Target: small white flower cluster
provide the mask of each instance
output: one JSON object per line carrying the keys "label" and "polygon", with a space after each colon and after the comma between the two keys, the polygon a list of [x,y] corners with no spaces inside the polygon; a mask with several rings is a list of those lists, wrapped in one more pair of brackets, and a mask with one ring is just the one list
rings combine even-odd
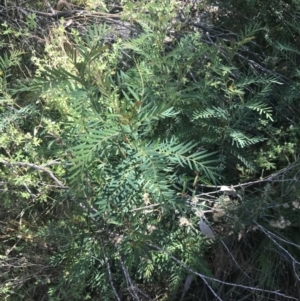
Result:
{"label": "small white flower cluster", "polygon": [[[300,209],[300,202],[297,200],[292,202],[293,210]],[[288,203],[284,203],[282,206],[285,208],[289,208],[290,206],[290,204]]]}
{"label": "small white flower cluster", "polygon": [[120,244],[121,244],[122,240],[123,242],[124,236],[125,235],[116,235],[113,240],[116,246]]}
{"label": "small white flower cluster", "polygon": [[152,225],[151,225],[148,224],[147,226],[147,230],[150,235],[154,230],[158,229],[154,226]]}
{"label": "small white flower cluster", "polygon": [[191,202],[192,204],[196,204],[200,201],[199,200],[197,196],[193,196],[195,197],[192,197]]}
{"label": "small white flower cluster", "polygon": [[188,219],[184,217],[180,217],[179,221],[179,225],[180,227],[185,226],[191,226],[192,224]]}
{"label": "small white flower cluster", "polygon": [[280,216],[278,220],[271,220],[270,223],[271,226],[277,228],[283,229],[291,225],[291,222],[289,220],[285,220],[283,216]]}
{"label": "small white flower cluster", "polygon": [[143,200],[145,205],[149,205],[151,202],[149,197],[149,193],[145,192],[143,195]]}

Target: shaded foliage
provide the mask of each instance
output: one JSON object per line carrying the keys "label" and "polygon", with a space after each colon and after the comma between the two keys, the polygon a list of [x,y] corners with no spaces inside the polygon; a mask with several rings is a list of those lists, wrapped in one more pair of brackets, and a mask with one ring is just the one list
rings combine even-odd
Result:
{"label": "shaded foliage", "polygon": [[[0,115],[0,173],[1,213],[1,259],[0,295],[3,300],[177,300],[246,300],[297,299],[299,279],[299,172],[298,67],[298,24],[299,6],[296,1],[246,1],[224,1],[213,6],[209,2],[189,3],[165,1],[123,1],[119,6],[104,2],[80,2],[66,5],[55,13],[38,11],[30,14],[30,4],[15,6],[14,11],[26,14],[26,27],[16,28],[8,11],[1,33],[6,39],[0,59]],[[29,58],[20,51],[19,35],[24,34],[24,43],[35,50],[30,58],[29,69],[24,67]],[[216,239],[211,241],[199,228],[199,222],[214,231]],[[29,43],[37,36],[45,38],[43,45]],[[45,28],[35,34],[44,21]],[[14,47],[8,48],[8,40]]]}

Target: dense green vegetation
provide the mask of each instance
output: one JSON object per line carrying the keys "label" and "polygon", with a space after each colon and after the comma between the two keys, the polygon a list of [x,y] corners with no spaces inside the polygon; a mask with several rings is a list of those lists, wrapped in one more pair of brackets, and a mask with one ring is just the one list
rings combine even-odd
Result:
{"label": "dense green vegetation", "polygon": [[0,299],[9,301],[22,300],[225,300],[300,300],[300,195],[299,174],[300,167],[299,70],[300,5],[297,0],[265,1],[249,0],[245,1],[229,0],[220,2],[159,0],[149,1],[78,1],[53,3],[24,1],[18,4],[7,2],[1,6],[0,99]]}

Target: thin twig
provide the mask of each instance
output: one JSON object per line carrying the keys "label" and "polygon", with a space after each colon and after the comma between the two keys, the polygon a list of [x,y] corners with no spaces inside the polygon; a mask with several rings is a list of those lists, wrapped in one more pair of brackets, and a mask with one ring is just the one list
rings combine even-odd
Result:
{"label": "thin twig", "polygon": [[145,209],[155,207],[160,205],[162,204],[154,204],[150,205],[142,207],[136,208],[131,210],[131,212]]}
{"label": "thin twig", "polygon": [[166,254],[181,266],[191,273],[198,276],[205,281],[205,282],[213,293],[218,299],[219,300],[221,300],[219,296],[217,296],[213,289],[208,285],[206,280],[208,280],[220,283],[225,285],[244,288],[245,289],[254,291],[258,291],[267,293],[271,293],[290,299],[298,301],[298,299],[291,296],[286,295],[277,291],[274,291],[257,288],[234,283],[227,282],[201,274],[189,267],[181,261],[169,253],[169,252],[158,246],[150,243],[147,243],[147,245],[163,252]]}
{"label": "thin twig", "polygon": [[246,277],[250,279],[250,278],[240,266],[235,259],[233,255],[228,248],[222,239],[220,237],[220,240],[223,245],[227,251],[230,255],[232,259],[236,265],[242,272]]}
{"label": "thin twig", "polygon": [[163,252],[166,254],[176,262],[187,270],[191,273],[196,275],[200,277],[204,282],[213,294],[219,301],[223,301],[217,294],[207,281],[208,280],[213,280],[215,279],[206,276],[197,272],[190,268],[185,264],[175,257],[165,250],[161,248],[160,247],[150,243],[147,243],[147,245]]}
{"label": "thin twig", "polygon": [[[280,176],[291,170],[296,167],[298,168],[299,166],[297,165],[300,165],[299,160],[296,161],[285,168],[279,171],[264,178],[262,178],[258,180],[245,183],[243,183],[229,186],[232,188],[237,188],[241,187],[250,186],[256,184],[265,182],[269,182],[276,181],[275,178]],[[202,187],[209,188],[220,188],[225,185],[210,185],[201,184],[198,186]],[[213,193],[211,192],[209,193],[204,193],[200,195],[205,195]],[[217,192],[212,192],[215,193]]]}
{"label": "thin twig", "polygon": [[19,166],[33,168],[33,169],[42,171],[48,174],[56,183],[59,187],[63,189],[67,189],[68,187],[66,186],[60,181],[55,177],[51,170],[50,170],[46,168],[42,165],[38,165],[30,163],[24,162],[13,162],[15,163],[4,161],[6,160],[1,160],[0,163],[4,164],[6,166]]}
{"label": "thin twig", "polygon": [[[128,289],[130,293],[134,299],[140,301],[140,299],[136,293],[135,294],[135,290],[139,290],[137,288],[133,283],[129,274],[128,270],[125,265],[123,261],[119,252],[118,253],[118,258],[125,277]],[[151,298],[150,299],[151,301]]]}
{"label": "thin twig", "polygon": [[[102,250],[103,250],[104,258],[106,265],[108,273],[110,285],[112,288],[117,301],[121,301],[121,300],[117,292],[113,282],[112,274],[110,264],[106,253],[104,244],[103,240],[101,236],[99,236],[99,238]],[[99,259],[91,255],[92,258],[101,262]]]}
{"label": "thin twig", "polygon": [[258,227],[261,231],[267,235],[269,239],[271,239],[274,244],[278,247],[286,254],[289,256],[293,263],[293,269],[296,277],[300,282],[300,279],[296,271],[296,264],[299,265],[300,265],[300,261],[299,263],[289,252],[274,239],[273,239],[271,234],[270,236],[270,232],[255,221],[254,222]]}

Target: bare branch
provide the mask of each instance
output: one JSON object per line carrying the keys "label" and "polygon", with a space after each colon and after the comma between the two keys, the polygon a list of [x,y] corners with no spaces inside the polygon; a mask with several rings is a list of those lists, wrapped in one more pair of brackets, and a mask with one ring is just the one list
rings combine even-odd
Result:
{"label": "bare branch", "polygon": [[[99,234],[99,239],[101,246],[102,249],[104,254],[104,258],[106,265],[108,273],[110,285],[113,291],[117,301],[121,301],[121,300],[118,294],[114,285],[113,280],[110,264],[107,256],[104,244],[102,237]],[[99,259],[91,255],[91,257],[95,259],[96,260],[102,262]]]}
{"label": "bare branch", "polygon": [[[66,186],[60,181],[55,177],[51,170],[50,170],[46,168],[42,165],[38,165],[30,163],[24,162],[13,162],[15,163],[8,162],[4,160],[1,160],[0,163],[4,164],[6,166],[19,166],[33,168],[33,169],[42,171],[48,174],[56,183],[59,187],[63,189],[67,189],[68,187]],[[53,163],[51,164],[57,164],[55,163],[51,162]]]}
{"label": "bare branch", "polygon": [[147,245],[163,252],[166,254],[181,266],[183,267],[191,273],[200,277],[204,282],[213,294],[218,300],[223,301],[217,294],[212,287],[208,284],[207,280],[214,280],[214,278],[211,278],[199,273],[188,267],[188,266],[178,259],[165,250],[161,248],[160,247],[150,243],[147,243]]}
{"label": "bare branch", "polygon": [[[281,170],[264,178],[262,178],[258,180],[240,184],[232,185],[229,187],[234,188],[245,187],[260,183],[267,182],[271,182],[276,181],[275,178],[276,178],[283,175],[294,168],[299,168],[300,163],[298,159],[297,161],[296,161],[285,168]],[[214,185],[207,185],[201,184],[198,186],[208,188],[217,188],[221,189],[224,185],[219,185],[212,186]],[[213,193],[220,192],[218,191],[215,192],[205,193],[199,195],[207,195]]]}
{"label": "bare branch", "polygon": [[220,239],[221,242],[227,251],[230,255],[232,259],[236,265],[246,277],[250,279],[250,278],[240,266],[235,259],[233,255],[228,248],[222,239]]}
{"label": "bare branch", "polygon": [[[293,267],[296,278],[300,281],[300,279],[296,271],[296,265],[300,265],[300,261],[299,263],[289,252],[274,239],[273,240],[272,236],[275,236],[279,238],[279,237],[275,235],[276,234],[270,232],[255,221],[254,222],[263,233],[268,236],[269,239],[286,254],[289,256],[293,263]],[[299,248],[300,246],[298,245],[292,244]]]}
{"label": "bare branch", "polygon": [[125,265],[121,259],[120,254],[118,256],[119,261],[121,264],[122,269],[124,274],[127,285],[128,290],[130,294],[133,298],[135,300],[140,301],[139,297],[136,294],[134,290],[134,287],[131,280],[130,276],[126,267],[125,266]]}
{"label": "bare branch", "polygon": [[191,273],[198,276],[199,277],[207,284],[209,288],[218,300],[222,300],[207,282],[207,280],[214,281],[219,283],[225,285],[236,287],[240,287],[249,290],[275,294],[279,296],[286,297],[284,298],[295,300],[297,301],[298,299],[291,296],[286,295],[277,291],[275,291],[267,290],[249,286],[247,286],[239,284],[227,282],[201,274],[189,267],[181,261],[169,253],[169,252],[158,246],[150,243],[147,243],[147,245],[163,252],[166,254],[181,266]]}
{"label": "bare branch", "polygon": [[131,210],[131,212],[135,211],[142,210],[149,208],[156,207],[156,206],[160,206],[162,204],[153,204],[151,205],[150,205],[142,207],[136,208]]}

